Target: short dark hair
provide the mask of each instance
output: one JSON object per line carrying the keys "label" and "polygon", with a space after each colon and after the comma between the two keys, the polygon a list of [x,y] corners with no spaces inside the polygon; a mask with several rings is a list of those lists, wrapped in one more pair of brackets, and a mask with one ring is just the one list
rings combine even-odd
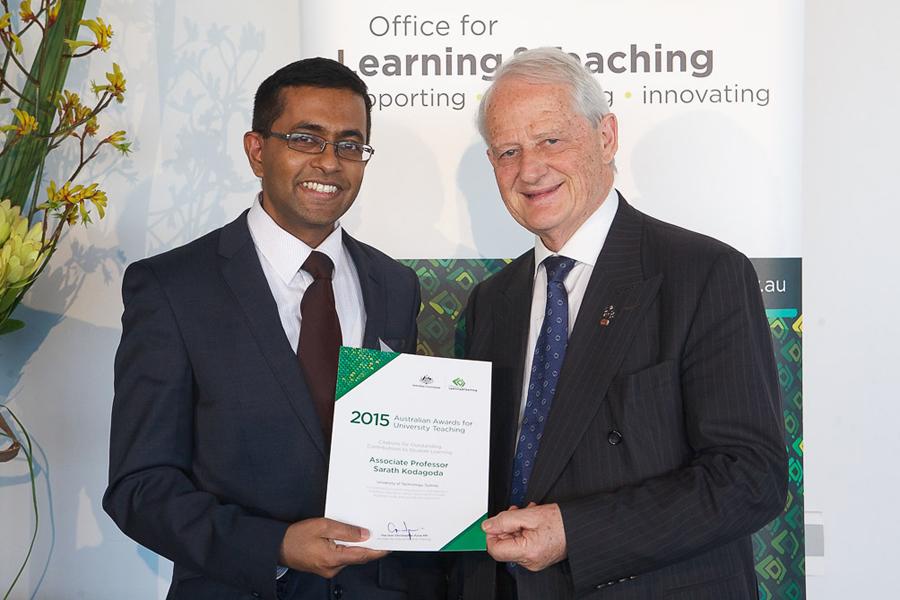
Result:
{"label": "short dark hair", "polygon": [[364,100],[366,111],[366,141],[370,140],[372,103],[365,82],[353,71],[344,65],[331,59],[317,57],[300,60],[284,66],[265,79],[260,85],[255,96],[252,120],[252,131],[268,135],[275,120],[281,115],[283,108],[281,90],[286,87],[305,86],[334,89],[347,89],[358,95]]}

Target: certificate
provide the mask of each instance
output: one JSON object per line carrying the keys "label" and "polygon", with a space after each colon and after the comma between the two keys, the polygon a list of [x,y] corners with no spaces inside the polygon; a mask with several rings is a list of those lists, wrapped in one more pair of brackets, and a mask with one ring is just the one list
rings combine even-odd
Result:
{"label": "certificate", "polygon": [[342,347],[339,362],[325,516],[370,530],[370,538],[357,545],[384,550],[446,551],[485,550],[485,538],[480,526],[487,514],[489,451],[491,366],[488,362],[438,358]]}

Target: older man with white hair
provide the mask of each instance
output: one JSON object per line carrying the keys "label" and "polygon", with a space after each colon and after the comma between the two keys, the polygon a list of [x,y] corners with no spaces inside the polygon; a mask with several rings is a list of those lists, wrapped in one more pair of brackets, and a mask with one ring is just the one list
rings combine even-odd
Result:
{"label": "older man with white hair", "polygon": [[535,234],[535,246],[472,292],[466,314],[468,358],[494,362],[490,518],[485,523],[489,555],[466,555],[458,561],[450,582],[459,597],[534,600],[575,598],[721,600],[758,597],[750,535],[780,513],[784,505],[787,479],[781,405],[770,334],[754,268],[742,253],[718,241],[656,220],[631,207],[613,186],[619,127],[596,80],[574,58],[554,48],[525,51],[502,65],[479,109],[479,126],[503,201],[516,222]]}

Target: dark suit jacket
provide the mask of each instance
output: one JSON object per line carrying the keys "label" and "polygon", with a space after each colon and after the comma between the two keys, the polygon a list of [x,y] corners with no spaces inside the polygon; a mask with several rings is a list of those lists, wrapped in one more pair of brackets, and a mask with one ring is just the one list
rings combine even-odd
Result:
{"label": "dark suit jacket", "polygon": [[[519,600],[578,598],[718,600],[757,598],[750,536],[783,510],[787,480],[781,405],[770,334],[754,268],[745,256],[717,241],[650,218],[631,207],[620,197],[618,211],[591,277],[568,346],[558,386],[528,488],[526,502],[560,504],[568,548],[568,559],[537,573],[517,569]],[[472,291],[466,315],[468,358],[493,361],[491,514],[507,508],[531,302],[534,261],[532,250]],[[464,556],[450,582],[465,599],[493,598],[496,568],[485,554]],[[600,323],[607,306],[616,314],[605,327]]]}
{"label": "dark suit jacket", "polygon": [[[291,571],[276,587],[275,572],[281,540],[290,523],[324,513],[328,449],[296,356],[285,335],[243,213],[237,220],[187,245],[131,265],[125,272],[123,332],[115,363],[115,397],[112,414],[109,486],[103,500],[104,508],[127,535],[176,563],[169,598],[190,599],[284,598],[324,600],[340,589],[344,598],[400,599],[432,596],[432,585],[444,585],[444,578],[432,579],[424,569],[404,569],[397,554],[364,566],[346,568],[333,580]],[[379,349],[379,338],[399,352],[415,352],[417,331],[414,323],[421,303],[416,275],[385,255],[345,234],[344,243],[358,271],[366,312],[364,347]]]}

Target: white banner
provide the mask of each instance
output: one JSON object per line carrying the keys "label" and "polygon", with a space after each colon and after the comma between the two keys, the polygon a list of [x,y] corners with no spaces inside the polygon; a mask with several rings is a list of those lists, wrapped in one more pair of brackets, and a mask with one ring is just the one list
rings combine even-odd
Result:
{"label": "white banner", "polygon": [[319,55],[341,60],[365,79],[374,99],[372,144],[377,150],[357,204],[344,221],[353,233],[398,257],[514,257],[531,245],[531,236],[514,223],[503,208],[474,123],[478,102],[500,62],[522,48],[554,45],[574,54],[597,76],[620,123],[617,186],[633,204],[657,217],[720,238],[753,257],[799,256],[802,29],[802,3],[762,0],[751,3],[725,3],[709,0],[672,3],[660,0],[630,2],[562,0],[552,3],[524,1],[425,3],[408,0],[366,5],[348,0],[301,3],[301,48],[303,56]]}

